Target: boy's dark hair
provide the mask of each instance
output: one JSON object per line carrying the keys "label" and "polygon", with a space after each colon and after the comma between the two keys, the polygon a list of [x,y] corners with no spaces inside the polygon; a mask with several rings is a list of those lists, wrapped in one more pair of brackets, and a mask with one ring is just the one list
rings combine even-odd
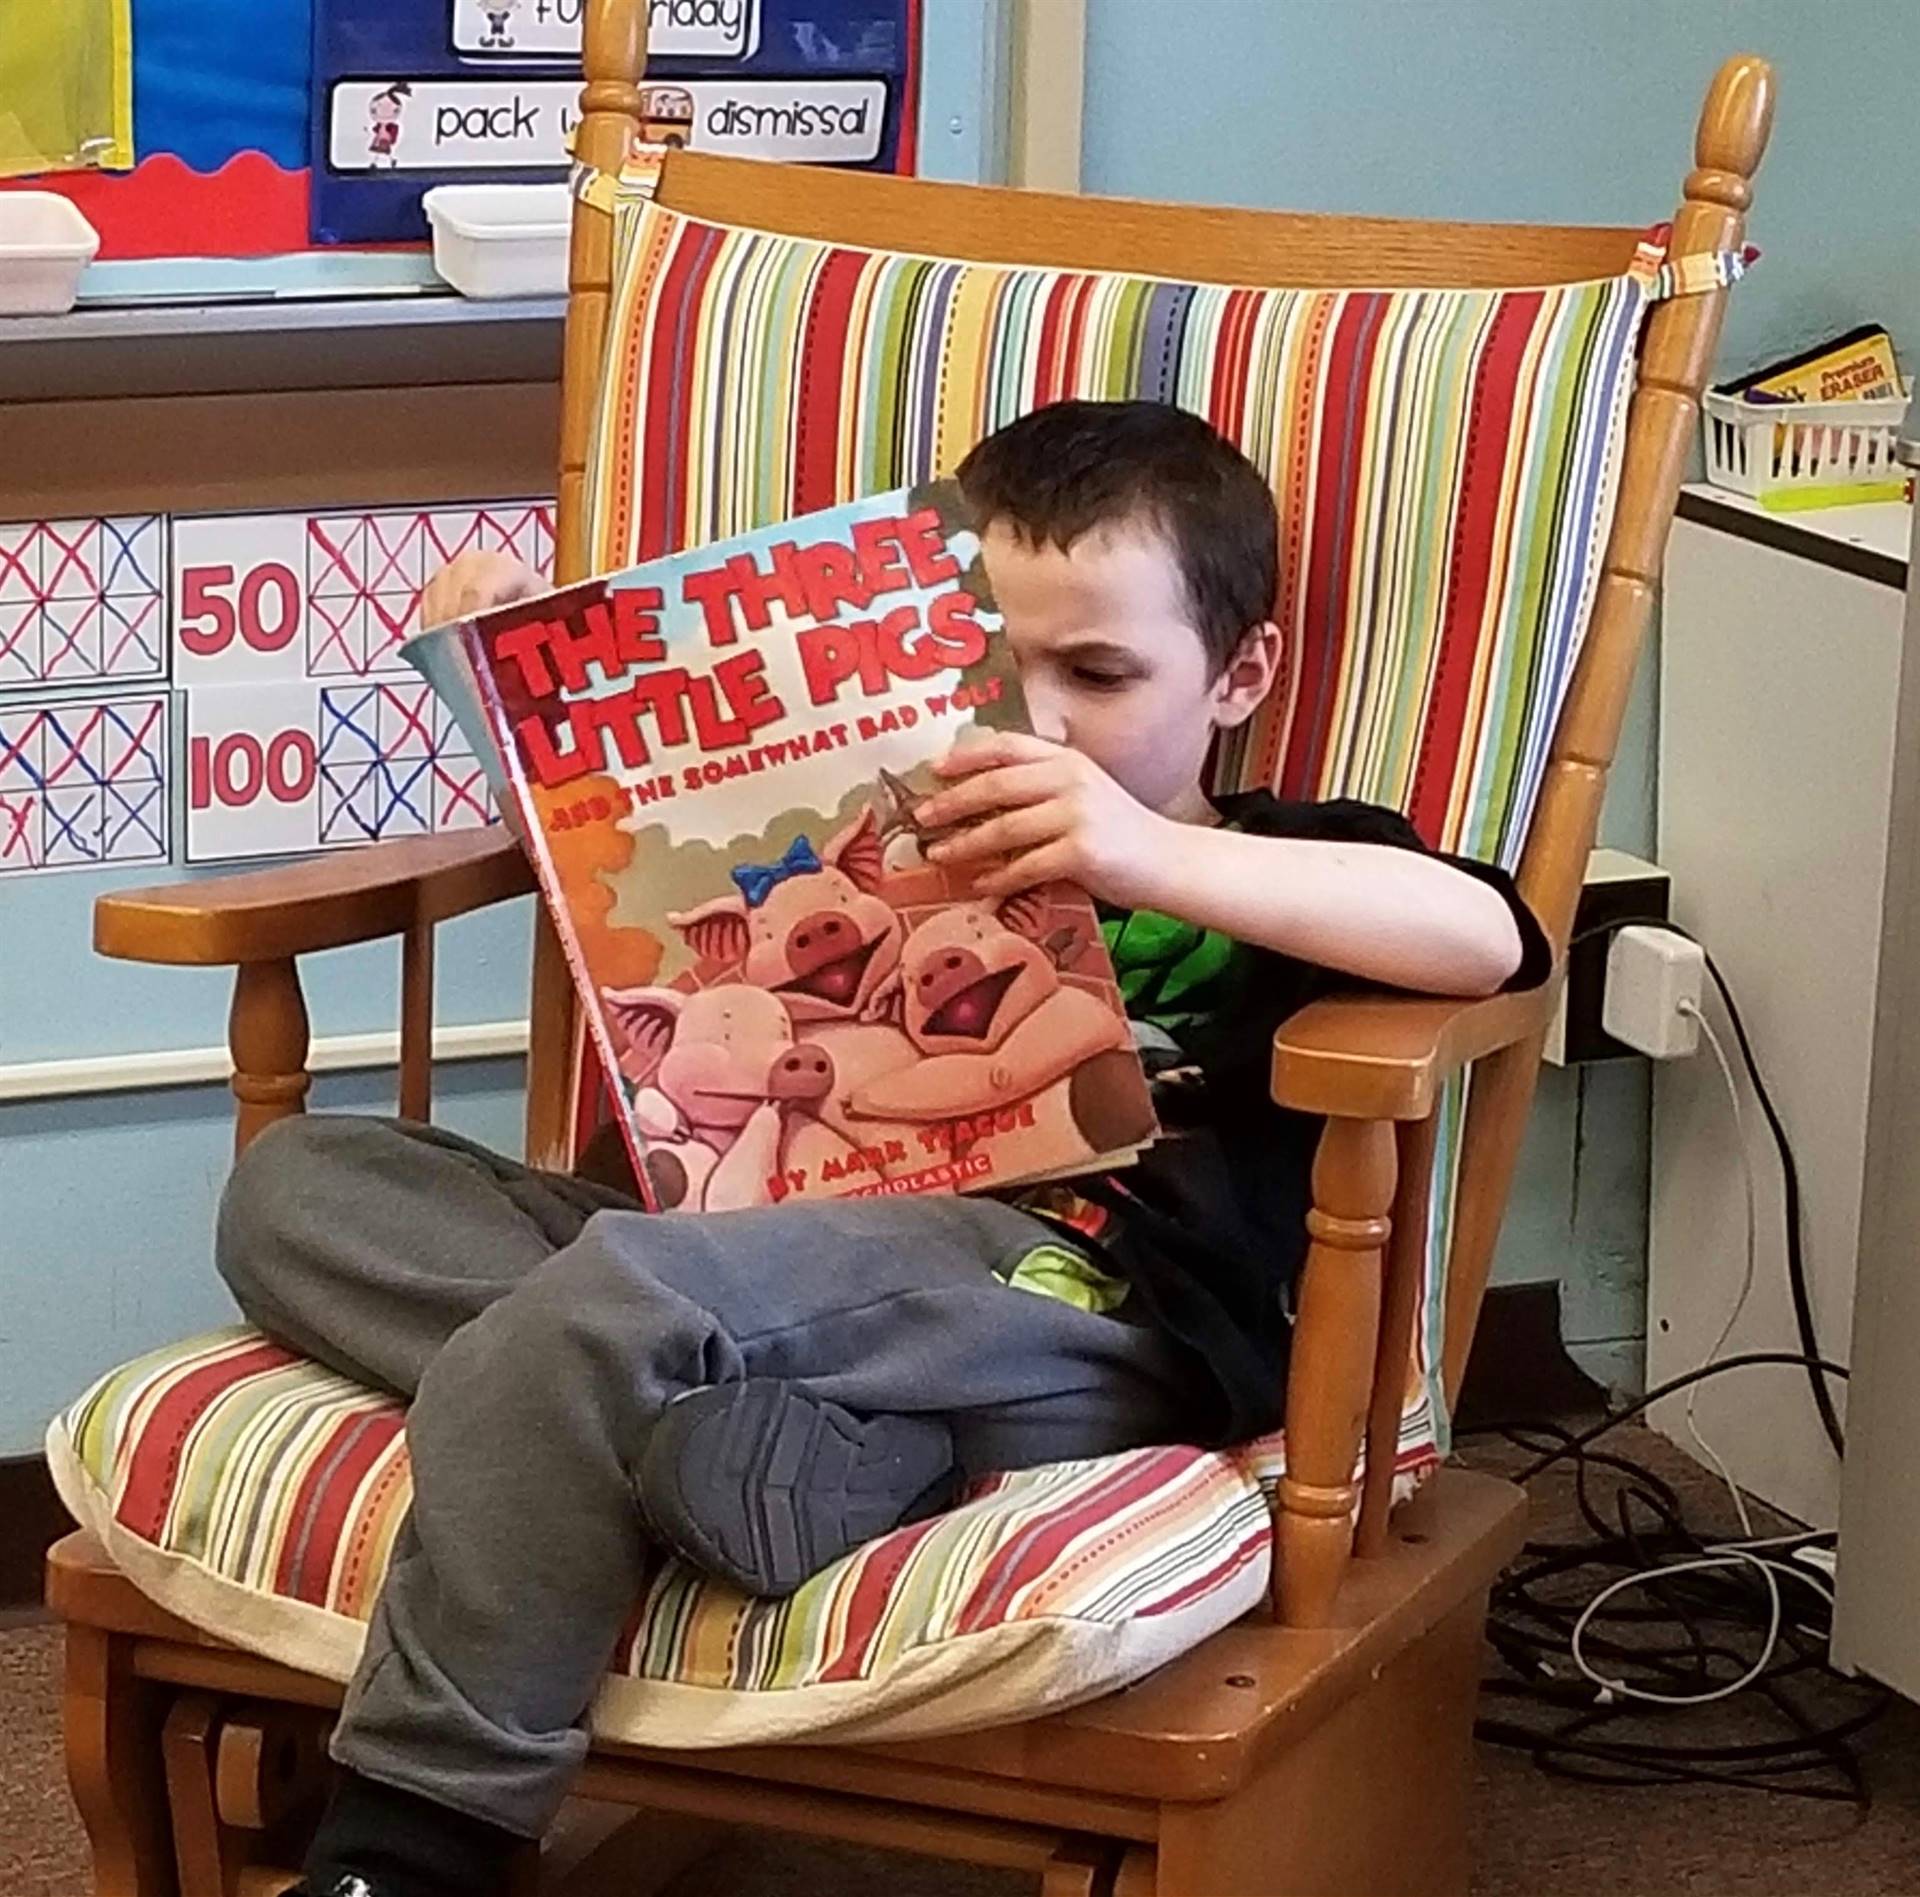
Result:
{"label": "boy's dark hair", "polygon": [[988,435],[960,462],[956,479],[982,526],[1003,520],[1031,545],[1052,544],[1064,552],[1095,527],[1130,521],[1147,522],[1167,539],[1182,572],[1191,616],[1215,675],[1228,664],[1251,628],[1271,616],[1278,583],[1277,514],[1267,481],[1241,451],[1199,415],[1160,402],[1066,400],[1037,409]]}

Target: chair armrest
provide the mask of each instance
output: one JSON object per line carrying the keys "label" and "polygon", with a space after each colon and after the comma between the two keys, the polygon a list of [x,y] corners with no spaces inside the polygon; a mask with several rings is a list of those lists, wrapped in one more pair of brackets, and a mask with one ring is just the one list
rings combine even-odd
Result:
{"label": "chair armrest", "polygon": [[336,854],[238,875],[115,892],[94,905],[94,947],[105,956],[136,961],[184,965],[228,965],[277,960],[357,942],[395,936],[529,892],[536,887],[533,870],[520,846],[502,825],[432,837],[395,839]]}
{"label": "chair armrest", "polygon": [[1366,1120],[1419,1121],[1432,1111],[1444,1082],[1470,1062],[1544,1029],[1552,1015],[1558,984],[1557,976],[1531,990],[1470,999],[1391,995],[1339,996],[1313,1003],[1285,1022],[1276,1033],[1272,1066],[1272,1097],[1280,1105],[1330,1117]]}

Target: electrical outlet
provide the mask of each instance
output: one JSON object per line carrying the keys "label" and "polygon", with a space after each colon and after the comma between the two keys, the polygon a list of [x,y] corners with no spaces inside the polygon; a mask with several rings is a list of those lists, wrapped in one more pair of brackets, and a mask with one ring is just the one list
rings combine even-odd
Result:
{"label": "electrical outlet", "polygon": [[1601,1022],[1610,935],[1629,921],[1665,920],[1669,913],[1670,884],[1666,871],[1655,863],[1603,846],[1591,852],[1569,937],[1566,971],[1543,1048],[1543,1059],[1554,1066],[1565,1066],[1639,1058],[1639,1052],[1606,1033]]}
{"label": "electrical outlet", "polygon": [[1673,931],[1659,927],[1634,925],[1617,930],[1609,943],[1602,1020],[1608,1034],[1656,1060],[1692,1056],[1699,1044],[1698,1014],[1704,996],[1705,954],[1700,945]]}

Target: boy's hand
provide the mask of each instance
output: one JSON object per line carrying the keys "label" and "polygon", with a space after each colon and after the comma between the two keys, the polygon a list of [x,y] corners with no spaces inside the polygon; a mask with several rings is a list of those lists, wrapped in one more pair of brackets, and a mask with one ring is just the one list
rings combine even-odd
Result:
{"label": "boy's hand", "polygon": [[968,827],[927,847],[928,858],[944,867],[1002,860],[979,875],[974,886],[981,895],[1004,896],[1057,878],[1075,882],[1096,896],[1125,907],[1148,906],[1159,883],[1175,825],[1140,803],[1082,753],[1030,735],[1000,732],[971,741],[951,751],[933,767],[950,785],[917,806],[916,820],[935,830],[954,824]]}
{"label": "boy's hand", "polygon": [[423,631],[533,596],[547,590],[547,583],[539,573],[511,555],[495,550],[464,552],[434,574],[421,593],[420,624]]}

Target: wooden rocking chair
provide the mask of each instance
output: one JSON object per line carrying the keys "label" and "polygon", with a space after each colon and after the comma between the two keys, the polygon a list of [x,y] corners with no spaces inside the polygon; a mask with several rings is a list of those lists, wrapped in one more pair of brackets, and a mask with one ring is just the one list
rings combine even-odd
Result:
{"label": "wooden rocking chair", "polygon": [[[1465,1891],[1471,1735],[1487,1586],[1520,1542],[1523,1499],[1489,1477],[1444,1470],[1391,1513],[1390,1479],[1415,1307],[1437,1100],[1448,1077],[1475,1061],[1451,1258],[1443,1362],[1449,1391],[1464,1367],[1534,1086],[1550,992],[1466,1002],[1398,998],[1325,1001],[1284,1027],[1273,1057],[1275,1098],[1326,1117],[1287,1403],[1288,1470],[1276,1496],[1273,1618],[1240,1622],[1133,1689],[1074,1711],[984,1733],[880,1746],[787,1746],[690,1753],[596,1744],[580,1793],[645,1812],[643,1857],[657,1879],[718,1824],[763,1826],[1032,1871],[1048,1897],[1353,1897]],[[92,1843],[99,1897],[241,1897],[287,1884],[337,1686],[252,1656],[170,1616],[137,1591],[86,1533],[52,1550],[47,1597],[66,1621],[69,1772]],[[674,153],[660,178],[659,201],[693,215],[804,235],[968,257],[1240,282],[1507,285],[1592,279],[1624,270],[1638,231],[1369,221],[1141,204],[883,179]],[[376,847],[282,869],[104,898],[95,917],[99,951],[138,961],[235,967],[230,1032],[240,1145],[305,1102],[308,1029],[297,956],[395,935],[403,941],[401,1111],[428,1115],[434,925],[532,887],[520,850],[498,829]],[[1665,302],[1646,327],[1605,571],[1519,871],[1520,888],[1564,948],[1725,302],[1718,291]],[[1770,68],[1744,57],[1724,66],[1707,97],[1674,234],[1679,253],[1737,249],[1772,111]],[[578,577],[588,559],[582,490],[613,258],[611,218],[584,204],[575,219],[563,402],[559,573]],[[596,0],[588,8],[581,160],[617,171],[639,113],[645,0]],[[530,1156],[550,1164],[567,1149],[572,991],[546,931],[536,949],[528,1112]],[[641,1888],[632,1863],[611,1883],[612,1841],[575,1870],[567,1888]]]}

